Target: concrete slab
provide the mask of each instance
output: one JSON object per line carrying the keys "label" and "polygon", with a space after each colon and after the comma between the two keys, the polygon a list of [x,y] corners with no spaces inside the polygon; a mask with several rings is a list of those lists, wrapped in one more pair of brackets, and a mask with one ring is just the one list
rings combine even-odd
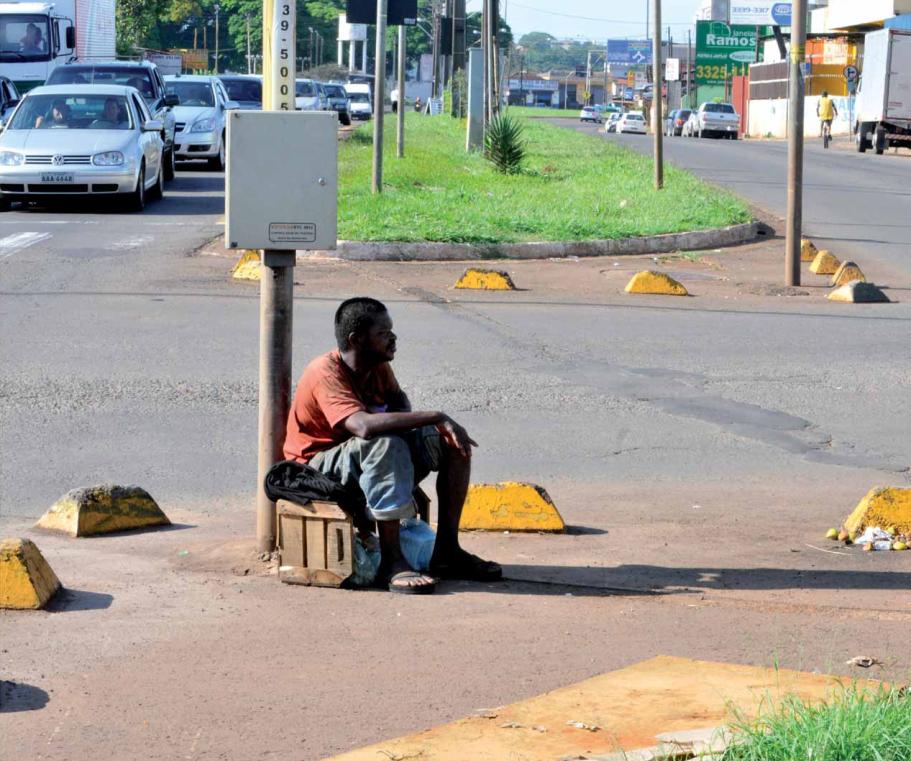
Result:
{"label": "concrete slab", "polygon": [[697,730],[702,739],[710,727],[722,727],[730,719],[729,706],[735,705],[750,717],[779,703],[786,695],[795,695],[806,701],[824,701],[841,682],[833,676],[660,656],[510,705],[481,711],[476,715],[411,735],[380,743],[332,757],[330,761],[374,761],[378,758],[420,758],[424,761],[498,761],[517,757],[527,761],[552,761],[559,758],[595,758],[618,752],[654,748],[670,736]]}

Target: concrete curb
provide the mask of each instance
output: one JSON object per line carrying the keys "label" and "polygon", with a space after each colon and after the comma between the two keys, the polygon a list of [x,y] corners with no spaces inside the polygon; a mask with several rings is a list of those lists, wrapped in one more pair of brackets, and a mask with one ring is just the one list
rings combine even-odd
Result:
{"label": "concrete curb", "polygon": [[758,237],[759,222],[753,222],[714,229],[621,239],[562,242],[538,242],[480,245],[475,244],[433,243],[339,241],[337,250],[309,252],[310,255],[354,261],[454,261],[500,259],[526,260],[551,258],[649,254],[724,247],[745,243]]}

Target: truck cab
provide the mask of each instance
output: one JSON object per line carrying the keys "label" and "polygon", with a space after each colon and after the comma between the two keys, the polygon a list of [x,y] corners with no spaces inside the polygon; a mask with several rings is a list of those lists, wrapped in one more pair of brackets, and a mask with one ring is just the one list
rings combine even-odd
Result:
{"label": "truck cab", "polygon": [[0,3],[0,64],[4,74],[10,78],[21,92],[43,84],[55,65],[75,54],[76,44],[75,24],[72,16],[62,15],[58,9],[68,3],[9,3]]}

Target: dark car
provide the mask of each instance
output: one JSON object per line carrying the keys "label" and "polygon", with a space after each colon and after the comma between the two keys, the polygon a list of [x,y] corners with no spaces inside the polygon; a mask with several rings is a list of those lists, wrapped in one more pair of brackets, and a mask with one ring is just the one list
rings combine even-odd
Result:
{"label": "dark car", "polygon": [[21,98],[14,83],[7,76],[0,76],[0,125],[5,125],[12,113]]}
{"label": "dark car", "polygon": [[677,109],[669,113],[665,122],[665,135],[670,136],[681,136],[683,128],[692,112],[690,109]]}
{"label": "dark car", "polygon": [[166,92],[165,84],[156,64],[150,61],[109,61],[88,63],[76,61],[55,67],[46,81],[46,85],[87,84],[123,85],[133,87],[140,92],[154,120],[161,121],[163,126],[161,135],[164,145],[163,170],[164,180],[173,180],[175,172],[175,159],[174,142],[176,126],[176,118],[172,111],[173,107],[179,105],[179,97]]}
{"label": "dark car", "polygon": [[241,110],[262,110],[262,81],[261,77],[254,75],[218,75],[231,101],[235,101]]}
{"label": "dark car", "polygon": [[338,113],[339,122],[343,125],[347,126],[351,124],[351,119],[348,95],[343,85],[336,83],[320,83],[320,85],[326,93],[330,107]]}

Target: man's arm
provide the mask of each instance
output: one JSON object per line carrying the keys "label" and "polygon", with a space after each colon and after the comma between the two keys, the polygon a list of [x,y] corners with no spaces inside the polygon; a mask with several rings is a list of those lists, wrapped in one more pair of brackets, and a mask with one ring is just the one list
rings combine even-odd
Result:
{"label": "man's arm", "polygon": [[471,448],[478,445],[468,434],[466,430],[443,412],[433,411],[369,413],[365,411],[358,411],[348,416],[344,421],[343,425],[348,432],[359,438],[369,439],[384,434],[410,430],[428,425],[435,425],[446,443],[466,458],[471,458]]}

